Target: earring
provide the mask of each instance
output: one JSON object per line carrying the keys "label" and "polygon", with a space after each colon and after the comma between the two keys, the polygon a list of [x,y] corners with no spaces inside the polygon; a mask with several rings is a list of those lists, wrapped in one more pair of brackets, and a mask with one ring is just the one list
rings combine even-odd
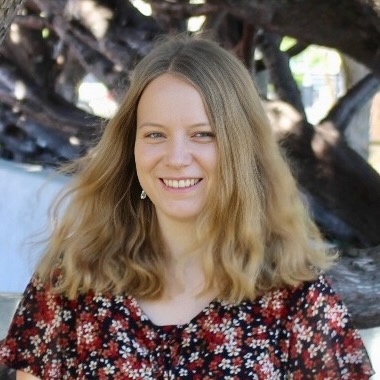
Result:
{"label": "earring", "polygon": [[144,190],[142,190],[140,197],[142,200],[146,198],[147,195],[146,194]]}

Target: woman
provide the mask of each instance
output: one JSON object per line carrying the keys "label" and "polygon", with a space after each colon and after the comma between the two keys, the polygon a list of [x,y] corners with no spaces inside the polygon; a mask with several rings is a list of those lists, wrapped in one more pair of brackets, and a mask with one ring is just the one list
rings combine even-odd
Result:
{"label": "woman", "polygon": [[126,97],[95,148],[71,168],[78,173],[68,192],[68,205],[53,231],[47,249],[27,290],[0,353],[2,363],[18,370],[18,379],[100,379],[360,379],[368,379],[372,372],[365,350],[345,308],[320,272],[330,266],[333,260],[323,249],[318,231],[308,216],[298,196],[296,185],[275,143],[264,111],[249,74],[239,61],[215,43],[201,39],[175,38],[160,44],[136,66]]}

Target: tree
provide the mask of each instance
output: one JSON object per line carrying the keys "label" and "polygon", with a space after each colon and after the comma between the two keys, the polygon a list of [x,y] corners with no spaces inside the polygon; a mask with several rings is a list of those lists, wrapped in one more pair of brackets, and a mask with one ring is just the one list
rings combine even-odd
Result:
{"label": "tree", "polygon": [[14,17],[18,9],[19,9],[22,4],[24,0],[2,0],[0,3],[0,20],[2,20],[2,24],[0,28],[0,45],[3,40]]}
{"label": "tree", "polygon": [[[380,324],[380,293],[373,274],[380,272],[380,177],[348,144],[343,133],[354,113],[379,89],[380,59],[378,44],[380,37],[380,0],[348,0],[344,2],[280,0],[210,0],[196,4],[187,0],[150,0],[153,16],[144,16],[127,0],[26,0],[20,14],[14,18],[11,30],[1,46],[0,77],[0,156],[10,160],[53,166],[82,155],[93,143],[100,132],[103,120],[77,107],[77,86],[87,73],[91,73],[108,86],[115,99],[119,99],[122,92],[128,85],[128,73],[149,50],[155,37],[160,34],[186,30],[188,17],[202,15],[206,17],[203,29],[209,31],[227,48],[233,50],[252,72],[257,74],[265,68],[280,100],[266,102],[277,140],[286,151],[301,191],[308,199],[312,214],[328,241],[336,242],[342,252],[342,260],[330,274],[353,313],[359,326],[368,327]],[[370,72],[343,96],[324,119],[314,126],[308,122],[300,91],[289,68],[289,59],[303,50],[312,43],[334,48],[366,66]],[[279,48],[283,36],[291,36],[298,42],[285,52]],[[365,310],[358,305],[357,299],[367,302]],[[262,59],[254,59],[256,50],[262,52]]]}

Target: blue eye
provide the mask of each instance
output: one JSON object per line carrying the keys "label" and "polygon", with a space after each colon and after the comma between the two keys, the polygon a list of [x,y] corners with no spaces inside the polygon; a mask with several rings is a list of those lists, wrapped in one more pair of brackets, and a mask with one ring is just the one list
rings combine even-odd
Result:
{"label": "blue eye", "polygon": [[164,134],[157,132],[153,132],[146,135],[146,137],[153,139],[158,139],[164,136],[162,135]]}
{"label": "blue eye", "polygon": [[215,134],[213,132],[209,131],[204,131],[206,132],[198,132],[194,134],[194,137],[198,138],[207,139],[213,139],[215,138]]}

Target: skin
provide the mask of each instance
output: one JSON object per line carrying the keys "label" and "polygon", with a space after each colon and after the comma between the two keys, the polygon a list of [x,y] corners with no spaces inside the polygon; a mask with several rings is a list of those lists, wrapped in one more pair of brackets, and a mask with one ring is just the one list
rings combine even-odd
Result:
{"label": "skin", "polygon": [[39,380],[38,378],[30,374],[24,372],[18,371],[17,370],[16,376],[16,380]]}
{"label": "skin", "polygon": [[[212,292],[201,297],[197,295],[202,289],[205,281],[201,267],[200,256],[203,250],[194,251],[193,247],[195,232],[195,225],[198,215],[205,206],[206,198],[211,188],[215,186],[218,157],[217,143],[200,94],[191,84],[180,78],[165,73],[152,81],[143,92],[137,110],[137,125],[135,149],[135,158],[137,173],[141,186],[155,206],[160,230],[170,256],[167,265],[167,273],[164,294],[161,299],[153,301],[139,300],[140,306],[154,324],[162,325],[186,323],[199,313],[215,296]],[[172,188],[166,180],[179,181],[194,180],[196,185],[184,188]]]}
{"label": "skin", "polygon": [[[193,86],[181,79],[165,74],[152,81],[144,91],[140,100],[137,111],[137,128],[135,148],[135,158],[138,177],[141,185],[156,208],[160,224],[189,222],[193,224],[204,205],[208,191],[213,185],[217,162],[217,147],[214,134],[211,128],[200,94]],[[200,181],[193,186],[182,188],[174,188],[166,185],[163,180],[172,180],[183,181],[188,180]]]}

